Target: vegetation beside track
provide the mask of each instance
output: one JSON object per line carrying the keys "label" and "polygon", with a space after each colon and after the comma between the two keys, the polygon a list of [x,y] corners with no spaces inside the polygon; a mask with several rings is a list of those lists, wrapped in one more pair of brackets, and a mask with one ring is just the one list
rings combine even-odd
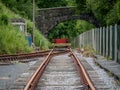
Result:
{"label": "vegetation beside track", "polygon": [[[39,8],[43,8],[67,6],[75,6],[77,7],[76,12],[76,14],[82,14],[82,13],[91,15],[95,17],[97,19],[99,26],[106,26],[117,23],[119,26],[120,22],[120,0],[107,0],[109,1],[104,0],[100,0],[96,2],[96,0],[59,0],[35,0],[35,4],[36,9]],[[29,20],[32,20],[32,12],[33,0],[0,0],[0,17],[3,16],[8,17],[8,19],[5,18],[5,21],[7,21],[11,18],[22,18],[22,17],[26,18],[25,20],[27,23],[28,24],[27,27],[28,32],[32,34],[32,29],[33,23]],[[48,37],[50,41],[53,38],[68,38],[71,40],[73,40],[73,38],[82,33],[95,27],[95,26],[90,24],[90,23],[80,20],[79,21],[77,20],[75,21],[71,20],[73,21],[62,22],[54,27],[51,31]],[[35,45],[41,48],[42,49],[47,49],[49,44],[48,40],[46,40],[40,33],[36,33],[38,32],[36,28],[35,33]],[[1,24],[1,18],[0,20],[0,26]],[[0,47],[0,48],[4,48],[2,47]],[[7,51],[6,53],[8,53]],[[36,13],[37,15],[37,12]]]}
{"label": "vegetation beside track", "polygon": [[12,54],[18,52],[29,52],[33,49],[29,47],[26,38],[25,40],[25,36],[21,33],[20,34],[18,30],[14,30],[16,29],[10,25],[3,25],[1,26],[0,27],[0,54],[7,54],[5,53],[10,54]]}
{"label": "vegetation beside track", "polygon": [[[32,48],[28,46],[28,42],[25,35],[19,32],[17,28],[13,27],[13,25],[11,25],[10,20],[10,19],[14,18],[24,18],[20,16],[20,14],[16,14],[7,7],[0,1],[0,54],[14,54],[19,52],[20,53],[24,53],[33,51],[33,49]],[[46,39],[45,38],[38,30],[39,29],[35,28],[35,36],[34,34],[35,38],[35,44],[36,46],[41,48],[42,49],[47,49],[50,47],[47,45],[50,45],[48,40]],[[32,28],[33,24],[29,19],[25,19],[25,17],[24,19],[27,23],[27,32],[31,33],[32,35]]]}

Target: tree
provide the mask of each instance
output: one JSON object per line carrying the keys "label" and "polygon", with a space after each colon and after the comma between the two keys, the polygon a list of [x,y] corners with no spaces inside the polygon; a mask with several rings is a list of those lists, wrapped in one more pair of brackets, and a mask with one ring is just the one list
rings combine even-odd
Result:
{"label": "tree", "polygon": [[[116,18],[112,17],[114,13],[116,14],[118,13],[114,11],[117,11],[115,10],[116,4],[120,1],[118,0],[76,0],[76,5],[77,3],[78,10],[80,13],[84,13],[92,15],[96,17],[100,24],[100,26],[107,25],[108,21],[110,22],[112,20],[108,20],[111,19],[112,18],[113,21],[116,21]],[[118,12],[120,9],[117,9]],[[111,16],[111,18],[109,17]]]}
{"label": "tree", "polygon": [[82,11],[82,13],[85,12],[86,8],[86,0],[75,0],[76,2],[77,8],[81,14]]}
{"label": "tree", "polygon": [[32,0],[1,0],[2,2],[3,3],[13,11],[27,18],[32,19]]}
{"label": "tree", "polygon": [[46,8],[55,7],[66,6],[67,4],[68,3],[64,0],[36,0],[37,4],[39,8]]}
{"label": "tree", "polygon": [[0,26],[3,25],[8,25],[8,19],[7,15],[2,14],[1,16],[0,14]]}
{"label": "tree", "polygon": [[109,12],[106,17],[106,23],[107,25],[114,24],[116,23],[120,25],[120,1],[118,0],[117,1],[113,7]]}
{"label": "tree", "polygon": [[86,31],[87,30],[89,30],[94,27],[94,26],[90,24],[85,21],[77,20],[73,20],[69,21],[63,22],[54,27],[49,33],[48,38],[52,41],[53,38],[68,38],[69,40],[73,40],[73,38]]}

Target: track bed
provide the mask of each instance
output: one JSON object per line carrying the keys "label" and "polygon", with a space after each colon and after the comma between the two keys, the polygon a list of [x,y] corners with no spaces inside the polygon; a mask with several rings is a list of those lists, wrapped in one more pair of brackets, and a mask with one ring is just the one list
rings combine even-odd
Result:
{"label": "track bed", "polygon": [[80,78],[76,69],[76,68],[75,64],[71,58],[72,57],[67,56],[70,54],[64,54],[66,55],[61,55],[53,57],[48,65],[45,70],[40,80],[36,90],[78,90],[82,89],[82,84],[81,86]]}

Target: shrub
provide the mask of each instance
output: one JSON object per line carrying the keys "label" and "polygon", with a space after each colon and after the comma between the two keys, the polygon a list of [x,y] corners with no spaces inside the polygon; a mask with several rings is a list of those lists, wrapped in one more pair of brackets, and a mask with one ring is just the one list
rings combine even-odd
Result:
{"label": "shrub", "polygon": [[[40,32],[39,30],[35,28],[34,33],[34,42],[35,46],[40,48],[41,49],[49,49],[50,43]],[[32,28],[33,24],[31,21],[27,20],[27,32],[31,34],[32,36],[33,32],[33,26]]]}
{"label": "shrub", "polygon": [[35,34],[34,37],[35,42],[34,42],[36,46],[41,48],[42,49],[48,49],[50,45],[49,41],[47,39],[46,40],[42,34],[39,34],[41,33],[37,30],[35,30],[34,33]]}
{"label": "shrub", "polygon": [[30,52],[32,50],[28,45],[28,44],[27,40],[26,40],[24,35],[14,28],[13,29],[12,25],[7,25],[9,26],[3,25],[1,26],[0,27],[0,54],[13,54],[19,52]]}
{"label": "shrub", "polygon": [[0,25],[4,24],[7,25],[8,25],[8,19],[7,15],[3,14],[0,16]]}

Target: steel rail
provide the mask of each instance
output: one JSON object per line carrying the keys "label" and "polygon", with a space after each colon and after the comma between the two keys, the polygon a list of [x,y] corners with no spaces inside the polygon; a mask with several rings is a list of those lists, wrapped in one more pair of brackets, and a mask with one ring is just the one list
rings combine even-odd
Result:
{"label": "steel rail", "polygon": [[53,54],[54,49],[54,47],[50,52],[42,63],[37,69],[33,75],[31,77],[27,83],[27,84],[23,90],[34,90],[39,80],[39,79],[41,76],[45,68],[49,62],[51,57],[52,52]]}
{"label": "steel rail", "polygon": [[[40,77],[41,77],[46,66],[47,66],[51,59],[53,55],[58,55],[58,53],[53,53],[54,49],[55,51],[55,46],[50,52],[42,63],[33,74],[28,81],[24,89],[22,90],[35,90],[36,87],[39,81]],[[87,86],[87,90],[96,90],[96,89],[93,84],[88,74],[87,73],[87,72],[82,64],[75,54],[73,52],[71,48],[69,48],[69,50],[70,54],[76,63],[78,71],[80,75],[80,78],[82,82],[83,86],[83,88],[86,88]],[[61,53],[63,53],[62,51]]]}
{"label": "steel rail", "polygon": [[36,57],[47,56],[50,51],[51,50],[47,51],[43,51],[30,53],[24,54],[26,53],[16,54],[10,55],[4,54],[6,55],[0,55],[0,62],[5,62],[3,63],[7,62],[8,63],[12,61],[18,61],[22,62],[23,59],[28,59]]}
{"label": "steel rail", "polygon": [[85,68],[78,58],[73,52],[71,48],[70,47],[71,57],[72,55],[74,59],[80,71],[79,71],[81,78],[83,82],[82,83],[86,86],[87,85],[88,86],[89,90],[96,90],[96,88],[95,88],[93,83],[90,78]]}
{"label": "steel rail", "polygon": [[[15,61],[23,62],[23,63],[31,61],[32,58],[35,58],[47,56],[50,51],[51,50],[47,51],[35,52],[33,53],[21,54],[7,55],[0,55],[0,65],[6,65],[11,64]],[[55,55],[57,55],[66,53],[70,50],[63,51],[59,51],[55,50],[57,51],[52,53]]]}

